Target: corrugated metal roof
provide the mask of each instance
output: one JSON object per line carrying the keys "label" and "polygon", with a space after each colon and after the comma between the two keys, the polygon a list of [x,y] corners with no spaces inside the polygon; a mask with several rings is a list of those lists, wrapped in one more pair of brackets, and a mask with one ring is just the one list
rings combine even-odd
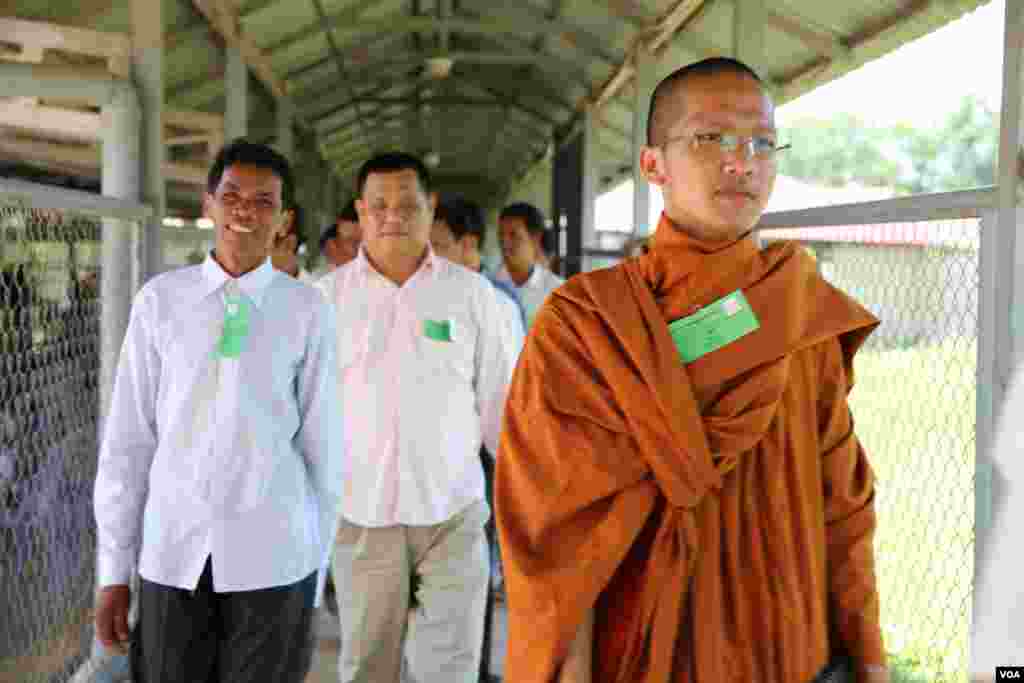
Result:
{"label": "corrugated metal roof", "polygon": [[[609,95],[598,113],[597,176],[611,183],[630,170],[633,90],[623,69],[636,45],[662,41],[658,76],[704,56],[732,53],[733,0],[529,0],[506,4],[483,0],[247,0],[238,8],[240,30],[263,54],[275,79],[286,85],[309,132],[315,132],[320,151],[345,181],[371,152],[400,146],[420,153],[439,152],[441,161],[436,171],[443,186],[471,187],[479,200],[490,203],[574,128],[585,105],[602,93]],[[988,0],[860,0],[855,3],[789,0],[767,3],[763,60],[754,66],[772,83],[781,102],[791,99],[985,4]],[[165,98],[168,109],[221,113],[224,105],[222,38],[197,8],[205,2],[229,5],[231,0],[161,0],[165,34]],[[124,33],[129,29],[128,2],[0,0],[0,15]],[[275,128],[273,99],[260,89],[252,95],[250,129],[256,137],[272,138]],[[430,76],[430,57],[451,58],[452,69],[444,79]],[[177,160],[205,162],[205,149],[185,145],[174,152]]]}

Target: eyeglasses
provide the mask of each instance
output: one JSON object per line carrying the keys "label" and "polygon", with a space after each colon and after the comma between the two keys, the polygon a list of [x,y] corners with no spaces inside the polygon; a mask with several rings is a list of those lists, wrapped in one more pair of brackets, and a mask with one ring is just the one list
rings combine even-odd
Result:
{"label": "eyeglasses", "polygon": [[733,133],[707,132],[685,134],[671,138],[662,143],[661,147],[665,148],[673,142],[681,140],[689,140],[692,150],[696,153],[706,157],[717,157],[737,153],[742,147],[750,157],[762,160],[773,160],[778,152],[791,148],[789,144],[779,146],[774,138],[769,136],[743,136]]}

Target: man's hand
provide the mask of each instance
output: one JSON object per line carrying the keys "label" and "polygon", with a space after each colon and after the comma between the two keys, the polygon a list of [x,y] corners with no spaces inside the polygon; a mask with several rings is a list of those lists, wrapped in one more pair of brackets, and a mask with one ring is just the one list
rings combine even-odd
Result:
{"label": "man's hand", "polygon": [[131,591],[129,585],[113,585],[101,588],[98,593],[96,603],[95,623],[97,636],[104,647],[112,649],[121,654],[127,654],[130,635],[128,624],[128,620],[131,598]]}
{"label": "man's hand", "polygon": [[890,683],[890,675],[887,667],[883,666],[866,666],[861,669],[858,679],[861,683]]}

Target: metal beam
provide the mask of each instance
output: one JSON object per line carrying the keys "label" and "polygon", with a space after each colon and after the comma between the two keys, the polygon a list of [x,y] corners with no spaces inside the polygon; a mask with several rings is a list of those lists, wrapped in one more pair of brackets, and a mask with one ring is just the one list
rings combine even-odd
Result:
{"label": "metal beam", "polygon": [[[523,113],[547,125],[554,127],[558,123],[547,116],[528,108],[519,106],[513,101],[507,101],[496,99],[478,98],[448,95],[442,96],[419,98],[418,105],[475,107],[509,109],[510,108]],[[386,106],[402,105],[412,107],[417,105],[417,99],[411,95],[407,97],[376,97],[360,98],[348,102],[317,118],[311,119],[315,126],[332,117],[359,103]]]}
{"label": "metal beam", "polygon": [[842,40],[829,29],[818,25],[805,17],[798,15],[792,9],[766,8],[765,13],[766,23],[771,26],[800,40],[803,44],[824,56],[837,60],[849,59],[850,49]]}
{"label": "metal beam", "polygon": [[705,0],[676,0],[657,22],[652,37],[641,34],[633,41],[626,58],[606,81],[587,97],[583,98],[578,105],[581,112],[591,107],[598,109],[617,94],[634,77],[633,56],[637,50],[644,49],[656,56],[660,54],[665,45],[697,15],[704,5]]}
{"label": "metal beam", "polygon": [[[322,149],[330,150],[338,143],[346,142],[356,139],[359,135],[338,135],[352,127],[351,125],[339,127],[331,131],[325,131],[321,136],[321,143]],[[408,122],[417,120],[416,112],[400,112],[402,113],[377,116],[372,118],[375,129],[381,125],[386,123],[399,121]],[[546,140],[546,132],[538,129],[533,125],[510,118],[507,123],[542,140]],[[367,139],[372,139],[372,136],[367,136]]]}
{"label": "metal beam", "polygon": [[[589,36],[582,39],[589,49],[581,47],[584,51],[609,63],[614,63],[615,58],[602,48],[598,38],[590,36],[578,28],[561,22],[537,19],[523,14],[497,13],[489,11],[487,15],[479,18],[470,18],[463,16],[452,17],[444,23],[448,31],[480,36],[509,35],[516,36],[541,34],[561,37],[567,35],[575,36],[579,42],[581,36]],[[394,36],[412,33],[439,34],[444,27],[438,17],[422,16],[412,16],[402,13],[396,13],[382,19],[367,19],[341,24],[328,19],[321,28],[338,34],[356,37],[367,34],[384,33]],[[273,45],[272,52],[281,49],[281,44]]]}
{"label": "metal beam", "polygon": [[309,38],[316,36],[326,31],[333,31],[336,26],[350,26],[360,21],[360,16],[369,9],[380,4],[381,0],[361,0],[355,4],[328,16],[280,39],[266,48],[267,53],[271,56]]}
{"label": "metal beam", "polygon": [[239,50],[248,66],[263,84],[275,97],[280,98],[287,96],[288,90],[286,83],[276,75],[269,58],[249,37],[243,34],[238,19],[226,5],[225,0],[192,0],[194,5],[223,39],[227,45]]}
{"label": "metal beam", "polygon": [[[340,52],[334,37],[333,33],[325,28],[326,37],[330,51],[334,59],[337,70],[344,87],[350,96],[354,96],[354,91],[352,83],[348,75],[345,60]],[[326,26],[327,18],[323,5],[322,0],[310,0],[313,4],[321,26]],[[362,107],[356,105],[357,120],[366,132],[367,124],[363,114]]]}

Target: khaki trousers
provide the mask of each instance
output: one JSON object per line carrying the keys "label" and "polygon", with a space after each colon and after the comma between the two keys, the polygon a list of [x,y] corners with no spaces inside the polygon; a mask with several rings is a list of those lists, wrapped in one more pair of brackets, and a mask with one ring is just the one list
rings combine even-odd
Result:
{"label": "khaki trousers", "polygon": [[338,602],[341,633],[340,676],[341,683],[401,683],[404,669],[406,679],[418,683],[477,683],[483,639],[484,612],[489,584],[488,548],[484,527],[491,514],[486,501],[477,501],[443,524],[422,527],[404,526],[368,528],[341,521],[334,553],[333,570]]}

